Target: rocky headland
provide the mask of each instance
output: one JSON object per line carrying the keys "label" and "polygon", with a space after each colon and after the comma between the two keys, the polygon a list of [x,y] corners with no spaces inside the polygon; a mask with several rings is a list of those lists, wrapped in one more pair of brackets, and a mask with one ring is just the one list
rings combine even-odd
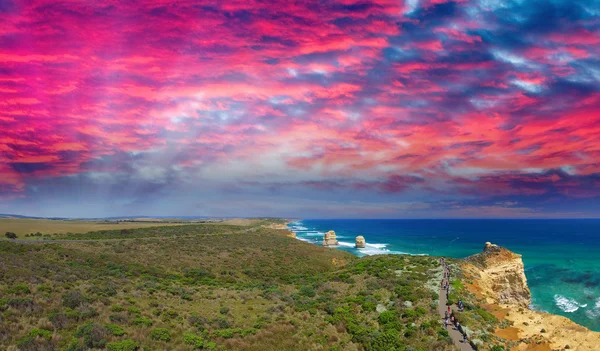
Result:
{"label": "rocky headland", "polygon": [[471,256],[464,260],[461,268],[466,279],[471,284],[466,284],[467,289],[480,299],[487,303],[484,307],[502,321],[508,321],[503,325],[513,325],[495,331],[495,335],[506,340],[512,345],[511,351],[527,351],[579,350],[584,351],[600,350],[600,333],[591,331],[564,317],[543,312],[530,310],[531,296],[524,271],[524,267],[521,255],[516,254],[502,247],[487,242],[482,253]]}

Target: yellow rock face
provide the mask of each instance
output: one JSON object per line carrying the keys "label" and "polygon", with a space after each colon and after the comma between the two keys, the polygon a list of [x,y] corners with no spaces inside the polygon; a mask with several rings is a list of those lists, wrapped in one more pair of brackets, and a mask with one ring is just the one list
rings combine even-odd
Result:
{"label": "yellow rock face", "polygon": [[357,248],[365,248],[366,246],[366,242],[363,236],[358,236],[356,237],[355,246]]}
{"label": "yellow rock face", "polygon": [[331,230],[326,233],[325,233],[322,245],[325,246],[335,246],[339,245],[338,241],[337,241],[335,232],[332,230]]}
{"label": "yellow rock face", "polygon": [[[502,319],[506,319],[513,322],[514,326],[496,331],[496,335],[511,341],[529,340],[528,344],[523,342],[511,349],[513,351],[539,351],[562,350],[568,345],[570,349],[582,351],[600,350],[600,333],[594,332],[564,317],[543,312],[528,310],[531,298],[524,271],[524,267],[521,256],[499,246],[487,242],[482,253],[467,258],[462,266],[462,271],[474,282],[467,287],[477,296],[485,299],[489,305],[483,306]],[[542,328],[545,332],[541,333]]]}

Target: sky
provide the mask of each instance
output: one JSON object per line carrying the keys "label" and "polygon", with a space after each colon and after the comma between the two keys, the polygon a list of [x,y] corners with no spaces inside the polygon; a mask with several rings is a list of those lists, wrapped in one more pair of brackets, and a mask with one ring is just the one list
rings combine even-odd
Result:
{"label": "sky", "polygon": [[390,0],[290,1],[242,0],[172,1],[0,0],[0,212],[40,216],[91,217],[147,215],[228,216],[278,216],[300,218],[348,218],[600,217],[600,0],[567,0]]}

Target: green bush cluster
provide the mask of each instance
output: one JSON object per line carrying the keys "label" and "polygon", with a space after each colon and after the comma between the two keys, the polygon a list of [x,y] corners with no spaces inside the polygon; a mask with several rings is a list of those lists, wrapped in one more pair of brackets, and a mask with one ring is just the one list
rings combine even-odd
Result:
{"label": "green bush cluster", "polygon": [[138,345],[135,341],[131,340],[121,340],[123,341],[111,342],[107,343],[105,348],[109,351],[134,351],[138,350],[139,346]]}
{"label": "green bush cluster", "polygon": [[150,334],[151,339],[158,341],[169,342],[171,339],[171,335],[169,330],[164,328],[153,328]]}

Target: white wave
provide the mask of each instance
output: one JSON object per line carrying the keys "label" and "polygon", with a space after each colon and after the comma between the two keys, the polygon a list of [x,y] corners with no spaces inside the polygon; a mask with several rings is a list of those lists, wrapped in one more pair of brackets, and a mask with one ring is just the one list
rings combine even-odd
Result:
{"label": "white wave", "polygon": [[593,308],[585,311],[586,316],[591,319],[600,319],[600,298],[597,298],[595,304]]}
{"label": "white wave", "polygon": [[578,308],[583,308],[587,307],[587,304],[581,304],[577,301],[574,299],[565,297],[561,295],[556,294],[555,296],[554,294],[554,299],[556,306],[560,308],[563,311],[567,313],[571,313],[576,311],[580,309]]}
{"label": "white wave", "polygon": [[366,247],[368,247],[378,249],[384,249],[386,248],[388,244],[376,244],[366,243]]}
{"label": "white wave", "polygon": [[348,247],[353,247],[356,245],[353,243],[347,242],[343,242],[339,241],[338,240],[339,246]]}
{"label": "white wave", "polygon": [[320,232],[310,231],[304,233],[301,235],[308,236],[322,236],[320,237],[324,236],[324,234]]}
{"label": "white wave", "polygon": [[308,230],[308,228],[301,226],[292,226],[291,229],[301,231]]}

